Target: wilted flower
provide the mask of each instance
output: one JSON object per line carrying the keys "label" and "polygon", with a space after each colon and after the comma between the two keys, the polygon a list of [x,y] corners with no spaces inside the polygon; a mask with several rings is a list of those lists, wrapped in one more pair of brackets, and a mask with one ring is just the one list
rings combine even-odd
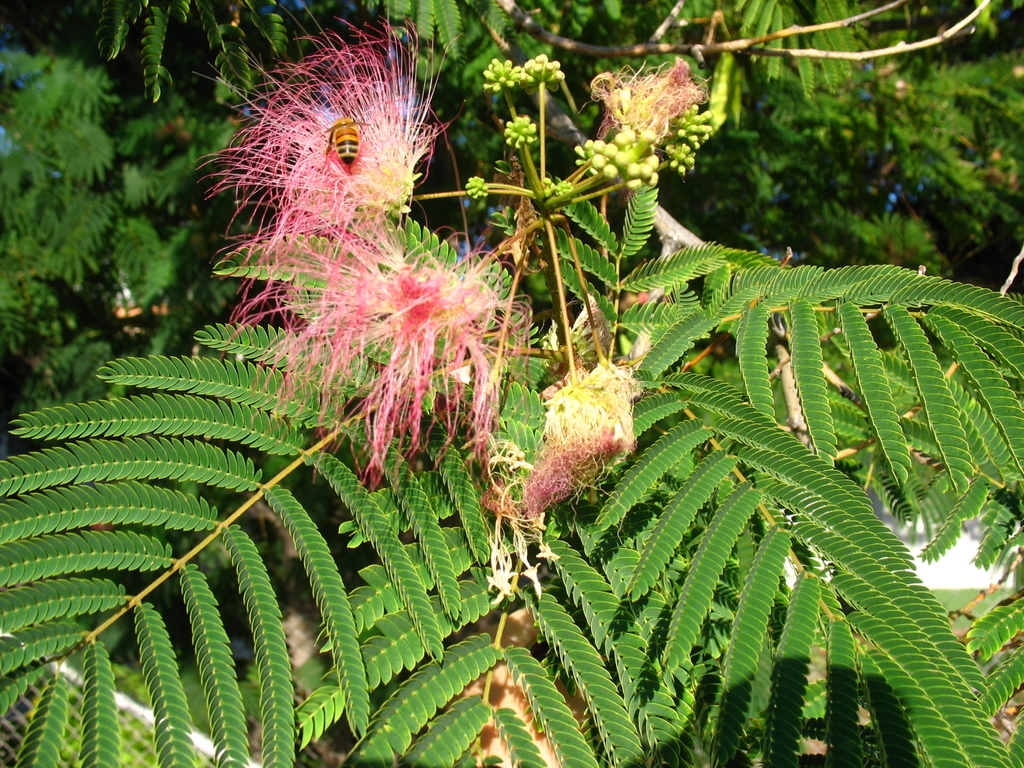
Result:
{"label": "wilted flower", "polygon": [[[325,417],[338,420],[354,410],[364,417],[369,455],[368,475],[378,477],[389,448],[407,452],[424,446],[424,418],[439,420],[451,429],[458,422],[467,423],[477,448],[485,449],[497,414],[499,382],[495,372],[498,338],[505,316],[501,294],[499,264],[482,254],[471,254],[457,263],[448,263],[432,253],[407,253],[398,234],[376,227],[373,235],[353,236],[327,247],[298,249],[275,266],[278,273],[290,275],[289,284],[273,283],[259,299],[272,298],[288,311],[294,329],[274,352],[295,386],[316,383]],[[515,334],[524,324],[511,317],[506,330]]]}
{"label": "wilted flower", "polygon": [[[415,54],[394,39],[369,38],[351,45],[329,35],[317,51],[300,62],[267,74],[263,98],[252,101],[247,110],[255,122],[240,132],[234,146],[221,154],[225,173],[218,187],[236,189],[244,203],[265,207],[263,227],[254,239],[272,245],[294,234],[315,234],[406,211],[411,196],[418,164],[430,151],[440,128],[430,121],[429,101],[418,93],[415,75]],[[355,158],[340,158],[331,130],[343,118],[347,155],[357,149]]]}
{"label": "wilted flower", "polygon": [[693,105],[703,101],[705,97],[705,90],[693,80],[688,64],[678,58],[672,66],[644,74],[627,70],[617,73],[603,73],[594,78],[590,87],[593,97],[604,105],[605,113],[601,134],[606,135],[611,131],[630,129],[640,136],[650,136],[651,143],[658,144],[669,134],[672,121]]}
{"label": "wilted flower", "polygon": [[543,448],[523,486],[522,495],[522,512],[527,518],[537,517],[554,504],[569,497],[591,483],[608,466],[635,446],[633,430],[632,403],[639,392],[639,386],[628,368],[601,364],[578,382],[571,382],[556,392],[548,401]]}

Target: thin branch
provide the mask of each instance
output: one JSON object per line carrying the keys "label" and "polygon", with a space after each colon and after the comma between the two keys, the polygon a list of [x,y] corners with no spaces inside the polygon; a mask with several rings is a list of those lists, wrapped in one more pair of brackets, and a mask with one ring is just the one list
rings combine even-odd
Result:
{"label": "thin branch", "polygon": [[1016,278],[1021,262],[1024,261],[1024,244],[1022,244],[1021,250],[1014,260],[1012,264],[1011,270],[1006,280],[1000,289],[1000,293],[1005,295]]}
{"label": "thin branch", "polygon": [[649,39],[647,43],[657,43],[673,25],[677,24],[677,18],[682,11],[685,4],[686,0],[677,0],[676,4],[655,31]]}
{"label": "thin branch", "polygon": [[767,49],[758,47],[768,42],[789,37],[840,28],[846,28],[906,5],[907,0],[895,0],[877,8],[839,20],[806,26],[795,25],[759,37],[712,43],[663,43],[653,42],[622,46],[601,46],[584,43],[552,33],[540,25],[512,0],[497,0],[498,5],[511,17],[515,25],[536,39],[558,48],[596,57],[638,57],[659,54],[689,54],[701,59],[706,56],[724,53],[746,52],[752,55],[777,57],[863,60],[908,52],[940,44],[972,31],[968,27],[992,1],[984,0],[969,14],[956,24],[938,35],[912,43],[902,41],[894,46],[866,51],[826,51],[815,49]]}

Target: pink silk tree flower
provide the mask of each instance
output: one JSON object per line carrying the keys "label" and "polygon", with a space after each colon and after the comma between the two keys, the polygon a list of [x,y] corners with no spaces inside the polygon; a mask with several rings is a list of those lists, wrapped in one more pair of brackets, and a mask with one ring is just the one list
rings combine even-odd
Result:
{"label": "pink silk tree flower", "polygon": [[630,128],[653,144],[660,144],[669,133],[673,119],[680,117],[688,108],[703,101],[706,96],[704,88],[694,80],[689,67],[680,57],[672,65],[646,73],[624,70],[617,73],[604,72],[596,76],[591,83],[591,95],[604,106],[604,121],[600,130],[601,136]]}
{"label": "pink silk tree flower", "polygon": [[632,405],[641,389],[631,370],[620,366],[600,364],[578,382],[571,382],[556,392],[548,401],[543,447],[523,485],[522,494],[522,513],[528,519],[537,518],[553,505],[566,499],[590,485],[611,465],[635,447]]}
{"label": "pink silk tree flower", "polygon": [[415,74],[415,52],[402,45],[389,30],[388,38],[367,36],[356,44],[346,44],[334,35],[321,40],[319,49],[298,63],[267,73],[261,97],[252,101],[246,109],[254,121],[240,132],[233,146],[222,153],[220,160],[224,172],[217,189],[234,189],[242,204],[253,206],[262,225],[253,239],[272,260],[274,247],[288,237],[320,234],[407,212],[420,161],[429,154],[441,127],[430,121],[429,93],[419,94]]}
{"label": "pink silk tree flower", "polygon": [[286,310],[291,332],[273,353],[297,389],[316,384],[324,417],[335,421],[354,414],[363,417],[367,441],[367,477],[379,479],[389,449],[412,453],[424,447],[430,422],[442,423],[450,439],[456,426],[467,426],[472,446],[483,455],[497,419],[499,387],[497,372],[499,339],[503,332],[517,337],[526,325],[520,308],[508,311],[501,286],[502,266],[486,254],[472,253],[457,263],[427,252],[408,253],[400,241],[401,234],[377,225],[372,236],[364,233],[314,250],[296,251],[276,265],[281,274],[291,275],[290,284],[272,283],[250,305],[270,298]]}

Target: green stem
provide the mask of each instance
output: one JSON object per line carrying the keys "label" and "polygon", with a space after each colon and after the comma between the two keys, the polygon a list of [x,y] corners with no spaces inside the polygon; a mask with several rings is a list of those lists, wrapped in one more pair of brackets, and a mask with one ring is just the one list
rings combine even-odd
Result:
{"label": "green stem", "polygon": [[124,605],[96,628],[84,635],[83,639],[61,657],[66,658],[87,644],[95,642],[101,633],[134,608],[141,604],[145,598],[203,551],[251,507],[264,497],[265,492],[275,487],[295,470],[307,463],[308,459],[321,451],[342,433],[343,429],[339,428],[322,439],[310,448],[303,451],[299,456],[267,483],[259,485],[256,493],[223,520],[217,523],[213,530],[182,557],[172,562],[170,566],[139,593],[129,598]]}
{"label": "green stem", "polygon": [[598,175],[589,178],[574,187],[571,191],[561,195],[556,196],[546,201],[546,205],[553,210],[575,202],[603,194],[607,191],[613,191],[619,187],[603,188],[596,193],[585,196],[576,196],[606,182],[602,176]]}
{"label": "green stem", "polygon": [[571,382],[577,382],[579,378],[576,366],[575,354],[572,346],[571,325],[569,319],[567,304],[557,247],[557,243],[553,226],[550,220],[545,219],[545,225],[555,285],[555,293],[557,297],[563,336],[569,370],[569,378]]}
{"label": "green stem", "polygon": [[596,327],[597,321],[595,316],[600,311],[595,300],[591,300],[589,293],[588,286],[575,244],[575,240],[566,220],[562,218],[561,225],[565,232],[572,256],[580,287],[590,326],[592,338],[599,361],[603,366],[608,364],[606,352],[599,338]]}
{"label": "green stem", "polygon": [[547,178],[546,169],[546,132],[545,128],[546,124],[546,97],[547,89],[544,83],[541,83],[539,94],[539,130],[540,152],[540,174],[542,181]]}

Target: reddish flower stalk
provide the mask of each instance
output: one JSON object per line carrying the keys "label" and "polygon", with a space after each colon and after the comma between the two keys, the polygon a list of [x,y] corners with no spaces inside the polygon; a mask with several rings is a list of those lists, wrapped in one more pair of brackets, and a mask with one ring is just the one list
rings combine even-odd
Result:
{"label": "reddish flower stalk", "polygon": [[[441,127],[430,122],[429,94],[419,95],[415,77],[415,53],[392,39],[367,37],[352,46],[333,36],[328,36],[317,51],[300,62],[267,74],[262,96],[247,107],[255,121],[239,133],[235,145],[220,155],[225,172],[218,188],[236,190],[243,205],[254,205],[263,215],[262,225],[252,241],[268,252],[289,237],[322,234],[406,211],[417,175],[416,166],[429,153]],[[340,158],[331,128],[342,118],[350,119],[345,136],[357,135],[355,158]],[[352,144],[346,144],[345,155],[351,154]]]}

